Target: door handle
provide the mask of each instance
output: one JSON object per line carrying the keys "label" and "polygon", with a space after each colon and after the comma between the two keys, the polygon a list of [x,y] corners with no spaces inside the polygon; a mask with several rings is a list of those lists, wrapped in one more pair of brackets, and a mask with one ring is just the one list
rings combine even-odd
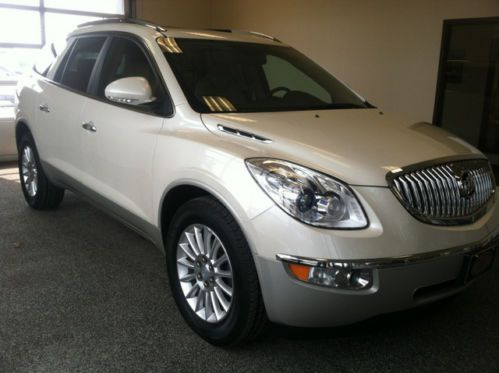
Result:
{"label": "door handle", "polygon": [[39,106],[39,110],[43,111],[44,112],[49,113],[50,111],[49,106],[46,104],[42,104],[40,105]]}
{"label": "door handle", "polygon": [[97,129],[94,125],[92,121],[87,121],[89,122],[83,122],[82,127],[84,129],[91,132],[96,132],[97,130]]}

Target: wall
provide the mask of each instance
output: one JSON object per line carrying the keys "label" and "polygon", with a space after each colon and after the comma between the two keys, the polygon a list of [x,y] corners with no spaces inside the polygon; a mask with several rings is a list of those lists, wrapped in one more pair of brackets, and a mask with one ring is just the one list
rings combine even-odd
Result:
{"label": "wall", "polygon": [[145,19],[163,25],[193,28],[209,28],[211,24],[211,0],[136,0],[136,6],[137,18]]}
{"label": "wall", "polygon": [[249,29],[271,34],[299,49],[349,85],[374,104],[385,110],[404,114],[415,120],[432,121],[443,19],[490,16],[499,16],[499,0],[491,0],[343,0],[212,0],[211,27]]}

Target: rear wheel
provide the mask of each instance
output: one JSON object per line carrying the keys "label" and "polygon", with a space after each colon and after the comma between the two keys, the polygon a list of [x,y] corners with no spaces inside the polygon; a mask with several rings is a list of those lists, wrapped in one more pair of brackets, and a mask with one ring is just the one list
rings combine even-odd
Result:
{"label": "rear wheel", "polygon": [[30,134],[25,134],[20,141],[18,149],[19,153],[18,160],[19,173],[21,186],[25,199],[29,206],[35,209],[43,210],[54,209],[60,205],[64,195],[64,189],[59,188],[52,184],[48,179],[42,169],[37,150],[32,137]]}
{"label": "rear wheel", "polygon": [[211,197],[201,197],[190,201],[180,207],[174,217],[167,235],[167,264],[170,283],[175,300],[184,318],[194,331],[210,343],[218,345],[234,345],[243,343],[256,337],[263,331],[267,321],[254,262],[248,245],[237,223],[229,212],[217,201]]}

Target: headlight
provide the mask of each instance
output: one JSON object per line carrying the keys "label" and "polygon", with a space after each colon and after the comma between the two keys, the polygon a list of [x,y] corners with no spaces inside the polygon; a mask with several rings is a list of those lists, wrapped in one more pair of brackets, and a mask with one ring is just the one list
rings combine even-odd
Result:
{"label": "headlight", "polygon": [[246,160],[247,166],[254,179],[276,204],[291,216],[305,223],[318,227],[344,229],[356,229],[365,228],[368,224],[367,218],[359,202],[349,187],[336,179],[304,167],[286,161],[264,158],[254,158]]}

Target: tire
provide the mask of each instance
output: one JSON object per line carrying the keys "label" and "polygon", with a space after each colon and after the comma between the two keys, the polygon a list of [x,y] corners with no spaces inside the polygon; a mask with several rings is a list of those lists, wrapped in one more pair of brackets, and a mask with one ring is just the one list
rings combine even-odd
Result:
{"label": "tire", "polygon": [[41,210],[49,210],[57,208],[63,200],[64,194],[64,189],[59,188],[52,184],[45,174],[40,162],[36,146],[31,134],[27,133],[20,140],[18,148],[18,162],[20,182],[24,197],[29,206],[34,209]]}
{"label": "tire", "polygon": [[[204,339],[214,345],[225,346],[240,345],[256,338],[263,332],[268,323],[254,261],[249,247],[239,226],[227,209],[212,197],[200,197],[187,202],[176,211],[169,228],[166,239],[166,259],[170,286],[177,305],[185,320],[194,331]],[[198,249],[199,255],[195,253],[187,234],[188,232]],[[232,287],[231,296],[223,289]],[[233,277],[217,277],[221,275],[227,276],[229,272]],[[228,260],[224,260],[222,253],[226,253]],[[200,240],[207,249],[201,249]],[[226,302],[220,301],[220,296],[220,292]],[[220,313],[216,313],[217,303]],[[192,258],[186,255],[190,251]],[[208,292],[210,299],[205,299]],[[229,303],[228,309],[223,307]],[[205,294],[200,296],[202,289]],[[210,247],[214,248],[210,253]]]}

